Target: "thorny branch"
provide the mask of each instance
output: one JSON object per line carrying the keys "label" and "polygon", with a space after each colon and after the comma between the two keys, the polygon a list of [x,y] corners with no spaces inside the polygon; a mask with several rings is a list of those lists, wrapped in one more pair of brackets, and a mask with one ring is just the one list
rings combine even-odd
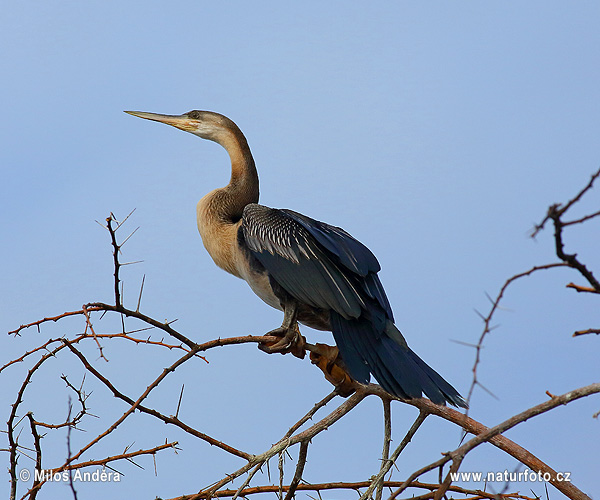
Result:
{"label": "thorny branch", "polygon": [[[583,198],[585,194],[593,188],[594,183],[600,175],[600,168],[591,177],[586,186],[564,205],[554,204],[549,207],[547,214],[540,224],[536,224],[530,235],[534,239],[544,228],[546,223],[551,220],[554,226],[555,252],[560,261],[543,265],[537,265],[526,271],[516,274],[505,281],[495,299],[490,298],[491,308],[486,316],[480,315],[484,323],[484,327],[477,343],[473,346],[476,352],[472,371],[473,375],[471,385],[467,397],[467,401],[471,400],[475,387],[479,386],[488,391],[480,382],[478,376],[478,367],[481,361],[481,352],[483,348],[485,338],[493,331],[492,320],[500,305],[501,301],[510,285],[523,278],[538,272],[561,267],[570,267],[579,272],[589,283],[592,287],[584,287],[570,283],[565,286],[574,289],[579,292],[600,293],[600,284],[589,269],[577,259],[577,254],[568,254],[564,253],[563,231],[565,227],[586,222],[600,215],[600,211],[579,218],[571,221],[563,222],[562,217]],[[594,328],[575,332],[573,336],[584,335],[590,333],[595,333],[600,330]]]}
{"label": "thorny branch", "polygon": [[512,283],[524,277],[529,276],[537,272],[554,268],[567,266],[565,263],[551,263],[545,265],[535,266],[528,270],[517,274],[506,280],[495,299],[492,302],[492,306],[488,314],[484,318],[481,314],[484,324],[484,328],[479,338],[478,342],[474,346],[476,353],[474,363],[472,369],[473,376],[471,385],[467,397],[467,401],[470,401],[476,385],[488,390],[479,382],[478,375],[478,367],[481,361],[481,352],[483,348],[484,341],[487,336],[494,328],[491,323],[493,317],[500,305],[500,303],[506,291]]}
{"label": "thorny branch", "polygon": [[567,254],[564,249],[563,230],[565,227],[585,222],[600,215],[600,211],[593,213],[572,221],[563,221],[562,218],[567,212],[571,208],[582,199],[585,194],[593,188],[594,183],[600,175],[600,168],[591,177],[588,183],[577,195],[567,202],[564,206],[560,204],[554,204],[549,207],[547,214],[540,224],[536,225],[532,233],[533,238],[544,228],[546,222],[552,220],[554,227],[555,250],[558,258],[568,266],[578,271],[588,282],[593,289],[584,290],[593,293],[600,293],[600,284],[591,271],[577,258],[577,254]]}
{"label": "thorny branch", "polygon": [[[36,455],[35,462],[36,466],[36,470],[41,470],[42,458],[42,452],[40,440],[40,436],[37,430],[36,424],[31,413],[26,413],[29,420],[31,432],[34,440],[34,444]],[[33,487],[32,489],[37,493],[39,481],[37,478],[34,478]],[[31,498],[34,499],[36,495],[34,493]]]}
{"label": "thorny branch", "polygon": [[[391,457],[383,461],[381,469],[378,475],[374,479],[371,484],[361,496],[359,500],[366,500],[370,498],[374,489],[377,487],[377,496],[386,483],[384,478],[396,461],[402,452],[410,442],[417,431],[425,420],[428,414],[425,410],[420,410],[419,414],[409,430],[399,445],[394,451]],[[384,448],[384,455],[386,450]],[[389,447],[387,451],[389,452]]]}
{"label": "thorny branch", "polygon": [[[539,497],[534,498],[517,493],[505,493],[500,495],[479,489],[469,489],[453,485],[451,485],[448,490],[449,491],[471,496],[470,500],[488,499],[493,500],[539,500]],[[361,481],[357,482],[338,482],[303,484],[299,484],[296,491],[313,491],[318,492],[336,490],[353,490],[357,492],[370,485],[370,481]],[[440,486],[437,484],[425,483],[417,481],[413,481],[409,487],[416,489],[427,490],[430,492],[423,495],[415,496],[410,497],[413,500],[427,500],[433,498],[433,492]],[[278,486],[270,485],[250,487],[244,489],[244,494],[248,496],[261,493],[278,493]],[[236,490],[220,490],[211,498],[223,498],[234,497]],[[386,488],[396,488],[402,485],[403,481],[385,481],[382,485]],[[169,500],[187,500],[189,496],[180,496]],[[290,491],[288,486],[284,486],[284,492]]]}
{"label": "thorny branch", "polygon": [[[72,337],[51,338],[0,367],[0,373],[35,357],[11,407],[6,429],[9,457],[10,499],[17,499],[19,457],[33,451],[36,470],[42,468],[42,428],[52,431],[66,427],[70,430],[92,415],[85,404],[89,395],[84,389],[85,376],[80,386],[75,386],[63,375],[67,387],[77,395],[80,409],[72,419],[70,414],[64,422],[50,423],[35,419],[31,410],[25,413],[33,443],[32,450],[21,444],[24,418],[18,418],[25,394],[34,374],[42,369],[48,360],[69,354],[79,361],[83,369],[124,405],[124,413],[81,447],[61,464],[45,469],[54,473],[98,466],[142,456],[153,456],[165,449],[177,449],[177,442],[168,442],[134,452],[125,451],[100,459],[83,459],[83,455],[108,438],[125,421],[132,418],[136,410],[176,428],[182,432],[243,460],[245,464],[194,494],[176,498],[188,500],[226,497],[237,498],[265,492],[275,492],[281,500],[293,498],[298,491],[322,492],[333,488],[357,491],[361,499],[381,499],[385,488],[395,488],[389,499],[395,498],[408,489],[426,491],[415,498],[442,498],[449,491],[476,498],[529,499],[518,493],[493,494],[479,489],[468,489],[452,484],[450,473],[458,470],[465,456],[482,443],[489,443],[513,457],[531,470],[549,474],[550,482],[570,499],[588,498],[571,483],[557,481],[556,472],[537,457],[507,438],[502,433],[530,418],[600,391],[600,384],[593,384],[550,399],[490,428],[451,408],[436,405],[426,399],[415,399],[403,402],[416,407],[420,413],[391,455],[391,401],[396,400],[375,384],[362,385],[349,380],[318,402],[266,451],[256,454],[241,450],[203,432],[182,421],[178,415],[167,415],[144,403],[152,391],[182,364],[198,358],[207,362],[201,354],[217,347],[266,342],[274,339],[264,336],[245,336],[217,339],[198,344],[172,327],[172,322],[162,322],[140,312],[142,285],[135,310],[125,307],[122,294],[120,252],[128,237],[119,243],[115,233],[124,225],[111,214],[106,220],[106,228],[110,234],[114,264],[114,304],[90,302],[77,311],[70,311],[23,325],[9,333],[18,336],[27,328],[36,327],[39,332],[42,325],[75,316],[84,317],[84,332]],[[310,445],[314,439],[350,412],[368,396],[379,397],[383,403],[384,425],[383,447],[379,472],[367,481],[310,484],[305,481],[304,472]],[[600,287],[593,273],[575,255],[565,253],[563,231],[566,227],[584,223],[600,215],[600,211],[568,221],[562,221],[563,216],[589,191],[600,174],[600,170],[592,176],[588,185],[566,204],[551,206],[545,219],[535,228],[534,236],[542,230],[546,222],[552,221],[558,262],[533,267],[508,279],[501,288],[484,320],[484,329],[477,345],[470,396],[478,382],[477,371],[484,339],[492,330],[492,319],[508,287],[520,278],[558,267],[570,267],[585,278],[589,286],[567,285],[579,292],[600,293]],[[99,360],[108,361],[103,353],[103,343],[117,340],[180,352],[180,356],[166,368],[153,375],[142,393],[133,397],[127,394],[96,366]],[[385,478],[428,416],[442,418],[460,427],[467,433],[475,436],[441,459],[423,467],[400,482]],[[290,484],[284,484],[284,474],[279,485],[251,486],[252,480],[272,458],[288,454],[297,445],[296,464]],[[95,314],[117,313],[122,319],[122,331],[111,333],[96,332],[92,319]],[[436,484],[419,482],[418,478],[426,472],[439,468],[450,463],[450,471]],[[347,398],[313,424],[307,424],[340,394]],[[92,363],[78,346],[93,342],[99,352],[99,359]],[[21,498],[35,499],[46,481],[37,479]],[[132,318],[145,324],[144,328],[126,331],[124,318]],[[322,352],[319,346],[306,344],[306,349],[316,355]],[[245,475],[246,479],[235,489],[224,488]],[[153,338],[151,334],[157,331],[177,342]],[[580,335],[600,332],[596,327],[574,333]],[[337,380],[317,362],[328,380]],[[140,337],[139,332],[152,330],[147,338]]]}
{"label": "thorny branch", "polygon": [[373,482],[367,493],[371,495],[373,487],[377,488],[375,500],[381,500],[383,492],[383,478],[388,469],[387,466],[395,462],[390,459],[389,453],[392,438],[391,419],[391,400],[382,398],[384,422],[384,434],[382,455],[381,462],[381,468],[377,478]]}
{"label": "thorny branch", "polygon": [[[434,498],[438,499],[442,497],[450,483],[450,474],[457,471],[466,454],[476,447],[485,442],[493,443],[493,438],[498,437],[503,433],[518,424],[536,416],[547,412],[559,406],[567,404],[572,401],[600,392],[600,383],[595,383],[569,392],[560,396],[554,396],[550,400],[535,406],[524,411],[489,429],[484,430],[476,436],[455,450],[447,454],[441,459],[426,466],[410,475],[406,482],[390,498],[395,498],[405,489],[408,484],[426,472],[433,470],[451,461],[452,466],[442,485],[441,484]],[[590,499],[587,495],[580,491],[570,483],[559,481],[556,472],[543,463],[545,471],[550,473],[551,478],[549,482],[569,498],[578,499]],[[520,461],[533,470],[542,470],[541,464],[529,463],[521,459]]]}

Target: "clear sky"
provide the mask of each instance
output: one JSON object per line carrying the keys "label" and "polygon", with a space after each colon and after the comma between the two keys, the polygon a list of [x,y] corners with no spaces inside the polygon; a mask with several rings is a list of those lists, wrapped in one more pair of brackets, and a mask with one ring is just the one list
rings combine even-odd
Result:
{"label": "clear sky", "polygon": [[[568,200],[600,165],[600,5],[594,1],[466,2],[201,2],[83,2],[46,0],[14,2],[4,7],[0,22],[2,57],[0,141],[3,281],[0,314],[2,332],[42,317],[80,308],[85,302],[112,299],[112,260],[107,233],[97,225],[112,212],[122,219],[135,208],[129,228],[141,227],[124,249],[124,260],[144,262],[124,269],[126,304],[134,308],[141,277],[146,274],[142,311],[159,319],[175,319],[180,331],[196,341],[265,332],[281,324],[281,314],[263,304],[245,284],[216,268],[203,248],[195,226],[195,204],[206,192],[228,182],[228,157],[220,147],[174,129],[125,115],[125,109],[177,114],[196,108],[217,111],[231,117],[246,134],[260,173],[262,204],[295,210],[344,228],[373,249],[382,266],[381,276],[400,327],[412,348],[464,393],[469,389],[474,350],[452,341],[475,343],[483,326],[474,310],[488,313],[488,298],[513,274],[554,260],[551,230],[533,241],[526,236],[552,203]],[[598,337],[570,338],[574,330],[600,326],[596,299],[563,288],[570,281],[582,282],[576,274],[561,270],[529,278],[510,289],[495,321],[500,325],[486,343],[479,377],[497,399],[477,389],[470,415],[490,426],[547,398],[544,391],[559,394],[598,380]],[[167,414],[174,414],[181,383],[186,385],[180,416],[200,429],[254,454],[264,451],[331,388],[307,361],[263,354],[252,345],[210,352],[209,363],[187,363],[149,401]],[[138,498],[170,497],[195,491],[240,466],[242,462],[162,424],[139,415],[88,458],[100,458],[134,442],[133,450],[179,439],[182,451],[158,454],[156,477],[150,458],[140,459],[144,472],[127,463],[118,466],[126,475],[122,484],[81,486],[84,498],[100,498],[108,492],[123,498],[135,492]],[[558,470],[572,471],[573,482],[589,494],[597,494],[599,423],[591,417],[600,407],[597,398],[578,402],[528,422],[507,435]],[[373,398],[314,442],[304,478],[309,481],[365,479],[378,471],[382,428],[380,403]],[[91,342],[85,353],[131,396],[137,396],[175,355],[108,341],[103,362]],[[41,420],[64,418],[68,399],[59,374],[81,380],[82,367],[63,355],[38,376],[23,406]],[[458,445],[459,430],[431,417],[399,463],[398,480]],[[82,323],[73,320],[25,332],[21,338],[1,337],[2,363],[53,336],[81,331]],[[91,411],[104,419],[85,422],[79,445],[126,409],[88,377]],[[597,220],[584,229],[570,229],[566,244],[593,268],[599,269]],[[466,459],[463,470],[515,470],[515,461],[488,446]],[[1,374],[2,422],[28,366]],[[415,416],[414,407],[393,405],[393,429],[397,444]],[[43,465],[56,466],[66,455],[64,434],[55,434]],[[598,188],[589,195],[576,214],[598,210]],[[304,329],[310,341],[332,342],[330,335]],[[113,332],[119,323],[107,319],[96,328]],[[524,494],[544,492],[540,484],[520,487]],[[327,498],[348,498],[346,493],[330,493]]]}

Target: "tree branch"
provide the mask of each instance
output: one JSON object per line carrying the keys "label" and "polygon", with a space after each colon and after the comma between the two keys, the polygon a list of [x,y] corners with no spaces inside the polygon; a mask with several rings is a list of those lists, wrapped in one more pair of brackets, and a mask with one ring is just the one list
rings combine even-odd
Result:
{"label": "tree branch", "polygon": [[[568,497],[574,500],[590,500],[588,496],[583,493],[571,483],[560,481],[555,471],[536,457],[522,448],[514,446],[506,447],[506,438],[499,435],[518,424],[540,414],[545,413],[558,406],[567,404],[575,400],[600,392],[600,383],[595,383],[552,398],[550,400],[530,408],[489,429],[485,428],[479,430],[476,436],[460,447],[449,453],[441,459],[411,474],[403,486],[396,490],[390,498],[396,498],[401,492],[405,490],[409,483],[424,473],[437,468],[451,461],[455,461],[459,464],[467,453],[484,442],[489,442],[497,446],[513,456],[533,471],[539,471],[543,474],[547,473],[551,476],[549,482]],[[440,488],[436,498],[443,496],[451,479],[449,473],[446,477],[443,484]],[[469,430],[463,425],[464,430]]]}

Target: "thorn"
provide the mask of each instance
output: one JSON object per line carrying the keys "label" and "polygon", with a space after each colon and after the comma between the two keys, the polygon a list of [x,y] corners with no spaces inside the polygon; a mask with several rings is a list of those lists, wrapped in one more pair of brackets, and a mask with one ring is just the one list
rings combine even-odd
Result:
{"label": "thorn", "polygon": [[142,296],[145,280],[145,274],[144,274],[142,279],[139,296],[137,305],[136,312],[139,312]]}
{"label": "thorn", "polygon": [[484,315],[477,310],[475,308],[474,311],[480,318],[482,320],[485,322],[486,321],[486,317],[484,317]]}
{"label": "thorn", "polygon": [[474,348],[476,349],[478,348],[482,348],[485,346],[481,346],[478,344],[470,343],[458,340],[452,339],[449,340],[452,342],[461,345]]}
{"label": "thorn", "polygon": [[116,223],[117,222],[117,226],[115,229],[115,231],[119,229],[128,219],[135,211],[136,209],[135,207],[123,220],[122,222],[118,223],[114,217],[111,212],[111,216],[113,216],[113,221],[114,219]]}
{"label": "thorn", "polygon": [[491,390],[487,389],[484,385],[479,382],[476,382],[476,384],[480,387],[492,397],[497,400],[500,401],[500,400]]}
{"label": "thorn", "polygon": [[125,243],[137,232],[140,227],[139,225],[135,230],[134,230],[123,240],[119,246],[120,247],[124,246]]}
{"label": "thorn", "polygon": [[180,394],[176,412],[175,414],[175,418],[178,418],[178,416],[182,399],[184,388],[184,384],[182,384],[182,386]]}
{"label": "thorn", "polygon": [[492,305],[496,303],[495,302],[492,298],[488,293],[486,290],[484,293],[486,297],[487,297],[489,301]]}
{"label": "thorn", "polygon": [[[95,222],[103,228],[103,229],[108,230],[107,226],[106,226],[98,221],[99,220],[95,220]],[[108,219],[107,220],[108,222]]]}

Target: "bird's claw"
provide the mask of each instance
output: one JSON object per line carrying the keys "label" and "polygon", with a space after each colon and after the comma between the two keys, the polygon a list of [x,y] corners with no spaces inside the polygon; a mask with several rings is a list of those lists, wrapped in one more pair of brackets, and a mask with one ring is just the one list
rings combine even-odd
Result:
{"label": "bird's claw", "polygon": [[305,356],[305,339],[299,332],[297,325],[287,328],[283,326],[273,330],[264,335],[269,336],[280,337],[280,339],[273,343],[259,343],[258,348],[264,352],[271,354],[277,352],[282,354],[291,353],[302,360]]}

